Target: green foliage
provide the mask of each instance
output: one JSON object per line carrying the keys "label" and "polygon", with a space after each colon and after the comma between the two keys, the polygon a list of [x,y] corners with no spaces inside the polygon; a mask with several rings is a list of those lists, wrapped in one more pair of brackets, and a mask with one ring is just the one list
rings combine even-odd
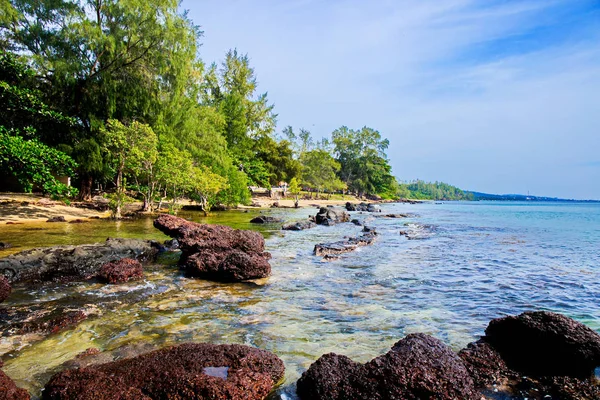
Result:
{"label": "green foliage", "polygon": [[301,161],[303,166],[302,181],[304,185],[317,190],[317,192],[324,191],[332,191],[341,190],[346,185],[338,179],[337,174],[340,170],[340,165],[332,156],[329,152],[321,149],[314,149],[303,154]]}
{"label": "green foliage", "polygon": [[465,192],[457,187],[441,182],[428,183],[420,180],[416,180],[405,184],[401,184],[398,193],[399,197],[412,199],[433,200],[473,200],[473,194]]}

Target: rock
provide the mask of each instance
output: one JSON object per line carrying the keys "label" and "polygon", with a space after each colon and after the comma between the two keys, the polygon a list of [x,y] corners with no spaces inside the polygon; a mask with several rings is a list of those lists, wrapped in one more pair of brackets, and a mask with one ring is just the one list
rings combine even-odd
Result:
{"label": "rock", "polygon": [[362,223],[357,219],[353,219],[351,222],[355,225],[360,226],[362,226]]}
{"label": "rock", "polygon": [[0,370],[0,400],[30,400],[30,394],[25,390],[17,387],[13,380]]}
{"label": "rock", "polygon": [[354,251],[359,247],[364,246],[371,245],[374,241],[377,235],[378,234],[373,231],[357,237],[332,243],[315,245],[314,254],[318,256],[328,256],[337,255]]}
{"label": "rock", "polygon": [[46,222],[66,222],[65,217],[63,216],[57,216],[49,218]]}
{"label": "rock", "polygon": [[108,262],[126,258],[132,258],[142,262],[153,261],[157,253],[157,249],[153,247],[151,241],[118,238],[114,239],[109,239],[102,243],[73,246],[58,246],[28,250],[0,259],[0,273],[7,277],[11,283],[19,282],[68,281],[81,281],[90,279],[96,276],[100,270],[101,266]]}
{"label": "rock", "polygon": [[279,223],[284,221],[280,218],[275,217],[271,216],[258,216],[249,221],[251,222],[249,223],[262,224],[266,224]]}
{"label": "rock", "polygon": [[482,397],[475,389],[471,378],[461,359],[439,340],[424,334],[411,334],[396,343],[388,353],[378,357],[365,364],[359,364],[346,357],[332,353],[322,356],[303,373],[297,384],[297,392],[302,400],[343,400],[347,399],[374,400],[404,399],[409,400],[427,399],[446,400],[478,400]]}
{"label": "rock", "polygon": [[313,221],[309,220],[302,220],[304,221],[300,221],[288,223],[284,224],[282,227],[283,230],[289,230],[298,231],[308,229],[310,229],[316,226],[316,225]]}
{"label": "rock", "polygon": [[2,250],[7,249],[12,247],[13,246],[9,243],[5,242],[0,242],[0,250]]}
{"label": "rock", "polygon": [[408,214],[386,214],[382,217],[391,218],[408,218],[411,216]]}
{"label": "rock", "polygon": [[260,207],[262,207],[260,203],[256,202],[252,202],[250,205],[250,207],[262,208]]}
{"label": "rock", "polygon": [[124,258],[117,261],[107,263],[102,266],[98,275],[98,277],[101,281],[112,284],[127,282],[129,281],[143,279],[143,268],[141,263],[136,260],[128,258]]}
{"label": "rock", "polygon": [[368,204],[367,209],[366,211],[369,212],[373,212],[371,213],[377,212],[381,212],[381,209],[379,205],[373,204],[369,203],[371,204]]}
{"label": "rock", "polygon": [[368,203],[353,204],[349,202],[347,202],[345,206],[347,211],[373,212],[381,212],[381,209],[379,205]]}
{"label": "rock", "polygon": [[42,304],[38,304],[27,307],[27,306],[3,308],[0,309],[0,336],[5,336],[22,335],[30,333],[36,333],[49,335],[77,325],[82,321],[88,318],[88,314],[81,310],[70,309],[60,306],[54,308],[46,307]]}
{"label": "rock", "polygon": [[334,225],[337,223],[345,222],[349,222],[350,218],[349,214],[345,211],[332,208],[321,207],[319,211],[315,217],[315,222],[320,225],[325,225],[329,226]]}
{"label": "rock", "polygon": [[201,224],[187,221],[184,219],[169,215],[162,214],[154,222],[154,226],[166,234],[178,240],[182,253],[179,263],[185,270],[188,276],[198,277],[218,281],[231,282],[262,278],[269,276],[271,272],[271,268],[268,262],[271,254],[264,252],[264,239],[260,233],[246,230],[237,230],[226,226]]}
{"label": "rock", "polygon": [[10,222],[6,222],[6,225],[21,225],[24,223],[18,222],[8,221]]}
{"label": "rock", "polygon": [[271,208],[278,208],[280,207],[280,203],[278,202],[274,202],[273,204],[272,202]]}
{"label": "rock", "polygon": [[276,383],[283,379],[284,369],[283,362],[275,355],[266,351],[241,345],[184,344],[144,354],[133,358],[78,369],[66,370],[53,376],[45,387],[42,399],[47,400],[78,399],[89,400],[168,399],[232,399],[257,400],[265,398]]}
{"label": "rock", "polygon": [[496,384],[503,384],[507,379],[516,377],[516,373],[509,369],[504,361],[500,356],[489,344],[482,341],[469,344],[469,346],[458,353],[465,365],[477,388],[484,388]]}
{"label": "rock", "polygon": [[376,229],[374,227],[370,227],[365,225],[363,228],[362,232],[368,233],[372,233],[376,232]]}
{"label": "rock", "polygon": [[543,312],[526,312],[517,316],[510,316],[492,320],[486,330],[482,340],[488,343],[495,349],[510,368],[527,375],[536,376],[566,376],[578,378],[586,378],[592,375],[595,368],[600,365],[600,335],[586,326],[565,316],[556,313],[541,311]]}
{"label": "rock", "polygon": [[68,222],[70,223],[71,224],[88,223],[89,221],[81,219],[76,219]]}
{"label": "rock", "polygon": [[5,276],[1,275],[0,276],[0,303],[4,301],[8,298],[11,293],[12,289],[10,284],[8,280]]}

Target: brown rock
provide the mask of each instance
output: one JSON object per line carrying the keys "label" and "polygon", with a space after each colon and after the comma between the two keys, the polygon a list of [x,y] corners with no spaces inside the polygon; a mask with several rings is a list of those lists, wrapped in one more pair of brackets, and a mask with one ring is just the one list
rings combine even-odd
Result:
{"label": "brown rock", "polygon": [[199,399],[242,399],[246,400],[263,399],[283,377],[284,366],[281,360],[271,353],[247,346],[236,345],[184,344],[148,353],[129,359],[73,370],[66,370],[55,375],[46,386],[42,396],[44,400],[75,399],[89,400],[138,399],[164,399],[168,400]]}
{"label": "brown rock", "polygon": [[4,372],[0,370],[0,400],[29,400],[31,395],[25,390],[17,387],[11,378],[7,376]]}
{"label": "brown rock", "polygon": [[102,266],[99,272],[98,278],[102,281],[110,284],[121,283],[134,280],[138,280],[143,278],[143,268],[141,263],[136,260],[128,258],[124,258],[117,261],[107,263]]}
{"label": "brown rock", "polygon": [[10,284],[8,280],[4,275],[0,275],[0,303],[4,301],[8,298],[11,293],[12,289]]}
{"label": "brown rock", "polygon": [[65,217],[63,216],[57,216],[49,218],[46,222],[66,222]]}
{"label": "brown rock", "polygon": [[372,400],[390,400],[395,399],[412,400],[425,399],[448,400],[478,400],[481,396],[474,388],[472,380],[461,359],[439,340],[424,334],[412,334],[396,343],[389,352],[363,365],[356,363],[344,356],[329,354],[321,357],[303,374],[297,384],[298,395],[303,399],[320,400],[342,400],[349,399]]}

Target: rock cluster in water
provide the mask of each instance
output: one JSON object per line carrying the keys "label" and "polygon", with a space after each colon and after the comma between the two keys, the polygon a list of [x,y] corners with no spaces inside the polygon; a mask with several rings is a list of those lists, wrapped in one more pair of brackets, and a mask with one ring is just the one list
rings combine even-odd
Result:
{"label": "rock cluster in water", "polygon": [[314,222],[310,220],[301,220],[303,221],[299,221],[287,223],[282,226],[283,231],[284,230],[299,231],[313,228],[316,226],[315,222]]}
{"label": "rock cluster in water", "polygon": [[260,233],[252,231],[234,229],[226,226],[201,224],[188,221],[184,219],[165,214],[158,217],[154,222],[155,227],[170,236],[177,239],[182,253],[179,263],[184,268],[187,275],[216,281],[231,282],[262,278],[269,276],[271,272],[271,267],[269,263],[270,254],[264,251],[265,240]]}
{"label": "rock cluster in water", "polygon": [[153,260],[157,252],[155,244],[151,241],[132,239],[109,239],[102,243],[74,246],[58,246],[46,248],[31,249],[0,259],[0,274],[4,275],[11,283],[20,282],[34,282],[57,281],[62,282],[87,280],[97,276],[102,266],[106,263],[124,258],[130,258],[145,262]]}
{"label": "rock cluster in water", "polygon": [[233,399],[256,400],[263,399],[284,376],[284,363],[275,355],[266,351],[241,345],[184,344],[155,351],[136,357],[79,369],[66,370],[54,375],[45,387],[43,394],[43,400],[85,399],[104,400],[119,399],[123,400],[134,399],[150,400],[157,399],[213,399],[218,400]]}
{"label": "rock cluster in water", "polygon": [[345,206],[346,210],[349,211],[373,212],[381,212],[381,210],[380,206],[372,203],[364,203],[355,204],[348,202],[347,202]]}
{"label": "rock cluster in water", "polygon": [[600,365],[600,335],[584,325],[562,315],[548,312],[528,312],[515,317],[505,317],[491,321],[484,337],[456,354],[438,340],[423,334],[410,335],[396,343],[391,351],[364,364],[357,363],[344,356],[331,353],[320,357],[302,376],[296,386],[301,399],[322,400],[351,399],[378,400],[405,399],[481,399],[486,392],[495,393],[499,392],[510,397],[537,399],[591,400],[600,398],[600,386],[592,380],[594,369]]}
{"label": "rock cluster in water", "polygon": [[319,211],[316,215],[314,219],[316,224],[321,225],[331,226],[336,224],[350,221],[350,216],[346,211],[333,208],[329,207],[321,207]]}
{"label": "rock cluster in water", "polygon": [[134,280],[138,280],[143,278],[143,269],[142,265],[139,261],[129,258],[124,258],[117,261],[107,263],[102,266],[98,275],[98,277],[101,281],[112,284],[128,282]]}
{"label": "rock cluster in water", "polygon": [[365,227],[364,234],[359,236],[331,243],[324,243],[315,245],[314,250],[314,255],[331,258],[344,253],[351,252],[357,249],[358,247],[370,245],[375,241],[377,234],[375,230]]}

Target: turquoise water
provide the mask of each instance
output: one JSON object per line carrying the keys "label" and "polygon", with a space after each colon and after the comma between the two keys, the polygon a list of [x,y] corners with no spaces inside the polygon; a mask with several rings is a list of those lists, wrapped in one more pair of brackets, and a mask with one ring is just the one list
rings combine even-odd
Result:
{"label": "turquoise water", "polygon": [[[298,232],[282,232],[275,225],[257,228],[266,236],[267,250],[272,253],[273,276],[253,284],[221,284],[183,278],[176,268],[157,265],[147,268],[145,281],[111,287],[90,283],[48,286],[32,289],[18,288],[5,305],[59,303],[96,306],[101,312],[75,328],[34,342],[16,339],[0,341],[0,353],[6,364],[3,370],[36,396],[51,374],[59,370],[62,363],[90,346],[118,356],[124,346],[143,348],[192,341],[247,344],[270,350],[282,358],[287,366],[286,378],[272,398],[296,399],[294,383],[307,367],[325,352],[338,352],[363,363],[386,351],[407,333],[424,332],[439,338],[456,350],[479,338],[491,319],[528,310],[550,310],[564,313],[600,332],[600,204],[574,203],[449,202],[444,204],[382,205],[384,213],[417,213],[409,219],[372,218],[369,214],[352,213],[354,218],[369,219],[367,225],[376,227],[380,235],[374,245],[346,255],[335,261],[325,261],[311,254],[315,244],[360,234],[361,228],[348,223]],[[28,227],[0,227],[0,242],[26,236],[29,246],[44,244],[101,240],[108,235],[161,238],[148,220],[118,223],[103,221],[72,226],[56,225],[47,230],[22,232]],[[256,214],[231,211],[206,220],[197,214],[185,214],[189,219],[253,228],[247,221]],[[314,214],[314,209],[265,211],[290,220]],[[398,234],[405,230],[414,241]]]}

